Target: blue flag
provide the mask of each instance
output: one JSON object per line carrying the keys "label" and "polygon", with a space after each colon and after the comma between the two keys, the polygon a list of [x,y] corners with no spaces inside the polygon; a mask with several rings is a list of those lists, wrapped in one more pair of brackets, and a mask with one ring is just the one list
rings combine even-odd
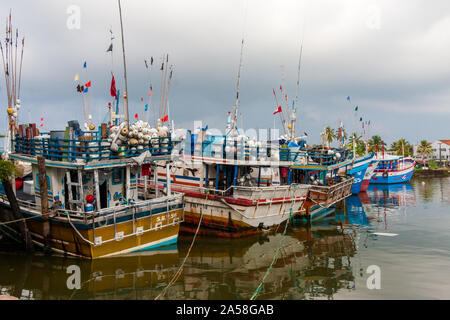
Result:
{"label": "blue flag", "polygon": [[349,97],[348,95],[347,100],[350,101],[350,96]]}
{"label": "blue flag", "polygon": [[83,67],[84,68],[88,67],[87,66],[87,64],[85,60]]}
{"label": "blue flag", "polygon": [[86,87],[83,92],[86,93],[88,92],[88,88]]}
{"label": "blue flag", "polygon": [[146,104],[145,107],[145,111],[149,110],[148,109],[148,104]]}

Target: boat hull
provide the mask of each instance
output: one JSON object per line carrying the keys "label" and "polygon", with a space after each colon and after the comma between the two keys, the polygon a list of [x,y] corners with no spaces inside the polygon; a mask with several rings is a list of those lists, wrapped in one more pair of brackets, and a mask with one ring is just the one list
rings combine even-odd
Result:
{"label": "boat hull", "polygon": [[[394,184],[403,183],[407,182],[412,178],[414,170],[414,169],[413,165],[412,167],[404,170],[389,172],[391,171],[388,171],[383,175],[384,172],[376,172],[369,182],[372,184]],[[386,175],[387,172],[387,177]]]}
{"label": "boat hull", "polygon": [[377,161],[372,161],[366,171],[363,181],[361,185],[360,192],[366,192],[369,186],[371,180],[377,167],[378,163]]}
{"label": "boat hull", "polygon": [[[51,217],[46,220],[37,212],[21,209],[22,215],[26,218],[33,218],[26,221],[33,243],[39,246],[48,248],[55,252],[75,256],[93,259],[112,256],[156,248],[176,243],[178,236],[180,222],[183,217],[183,208],[178,208],[169,212],[162,212],[151,214],[147,212],[139,212],[140,218],[123,217],[117,218],[116,223],[109,220],[95,222],[95,230],[92,223],[85,223],[61,217]],[[10,208],[8,203],[2,202],[0,206],[8,210]],[[48,239],[44,237],[46,228],[49,230]],[[9,233],[14,232],[14,228],[6,227]],[[141,228],[142,232],[135,232]]]}

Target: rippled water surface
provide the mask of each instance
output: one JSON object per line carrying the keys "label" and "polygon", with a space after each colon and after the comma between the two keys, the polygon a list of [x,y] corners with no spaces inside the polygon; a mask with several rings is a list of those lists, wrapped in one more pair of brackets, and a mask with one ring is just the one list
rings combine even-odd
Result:
{"label": "rippled water surface", "polygon": [[[199,237],[190,254],[181,277],[168,291],[165,299],[249,299],[257,288],[273,260],[276,249],[280,247],[279,256],[265,280],[259,299],[450,299],[450,178],[429,179],[414,179],[408,184],[389,186],[370,186],[367,193],[351,197],[327,217],[309,227],[294,222],[287,231],[286,237],[282,237],[282,230],[251,238],[227,240]],[[191,242],[191,236],[180,236],[178,245],[136,255],[90,261],[40,254],[26,254],[3,239],[0,246],[0,292],[27,299],[153,299],[161,292],[183,261]],[[67,268],[73,265],[79,266],[81,276],[81,290],[70,290],[67,286],[68,275]],[[366,282],[372,273],[367,273],[368,266],[378,266],[380,271],[380,289],[369,289]]]}

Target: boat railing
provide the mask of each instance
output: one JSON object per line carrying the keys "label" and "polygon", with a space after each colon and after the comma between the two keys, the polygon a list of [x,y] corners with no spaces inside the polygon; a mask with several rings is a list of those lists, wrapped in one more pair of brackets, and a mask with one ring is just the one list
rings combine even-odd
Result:
{"label": "boat railing", "polygon": [[273,186],[266,186],[262,187],[252,186],[231,186],[224,190],[209,188],[183,185],[181,186],[172,186],[173,189],[188,194],[193,193],[197,193],[222,197],[230,197],[249,200],[260,200],[267,199],[265,200],[279,199],[289,197],[297,197],[306,195],[307,191],[311,186],[309,185],[303,185],[291,184],[293,185]]}
{"label": "boat railing", "polygon": [[89,162],[95,160],[111,160],[135,157],[148,150],[152,156],[163,155],[171,155],[173,149],[173,145],[170,137],[162,137],[152,138],[149,142],[144,145],[136,145],[124,144],[120,146],[118,152],[111,151],[111,144],[108,140],[97,137],[91,137],[87,140],[79,139],[73,139],[45,138],[41,135],[34,138],[25,138],[17,136],[13,141],[15,153],[25,155],[35,156],[42,155],[45,159],[49,160],[69,162],[73,162],[80,159]]}
{"label": "boat railing", "polygon": [[[407,159],[391,160],[382,161],[378,160],[378,165],[374,172],[378,173],[387,171],[392,172],[397,172],[407,170],[413,168],[416,164],[414,160],[406,158]],[[390,163],[394,164],[392,165],[388,164]],[[387,164],[389,165],[384,165]]]}
{"label": "boat railing", "polygon": [[[129,201],[128,203],[89,212],[82,210],[71,210],[63,208],[60,208],[54,211],[60,216],[63,216],[69,214],[72,218],[80,220],[87,224],[91,218],[101,218],[102,220],[128,213],[133,209],[138,210],[145,210],[149,208],[156,208],[165,207],[167,211],[173,211],[174,207],[182,203],[183,198],[183,194],[177,193],[172,195],[153,199],[133,201]],[[35,203],[36,202],[27,201],[17,198],[17,201],[20,207],[30,209],[34,211],[41,212],[41,206]],[[0,199],[4,202],[8,202],[6,195],[0,193]],[[53,211],[50,207],[48,211]]]}
{"label": "boat railing", "polygon": [[313,201],[328,206],[337,202],[351,195],[351,190],[354,179],[352,176],[351,178],[347,178],[343,181],[333,185],[327,186],[319,186],[311,185],[311,188],[309,190],[309,198]]}
{"label": "boat railing", "polygon": [[332,153],[318,152],[307,150],[298,150],[298,148],[282,148],[279,150],[280,154],[280,161],[303,162],[303,164],[318,164],[326,166],[333,165],[346,160],[350,158],[350,154],[349,150],[342,149],[342,150],[333,151]]}

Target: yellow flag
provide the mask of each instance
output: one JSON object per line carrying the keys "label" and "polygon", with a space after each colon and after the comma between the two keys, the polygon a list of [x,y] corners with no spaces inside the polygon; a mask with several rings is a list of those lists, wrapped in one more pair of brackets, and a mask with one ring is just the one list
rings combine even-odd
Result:
{"label": "yellow flag", "polygon": [[74,81],[78,81],[79,80],[79,76],[80,75],[76,74],[74,80]]}

